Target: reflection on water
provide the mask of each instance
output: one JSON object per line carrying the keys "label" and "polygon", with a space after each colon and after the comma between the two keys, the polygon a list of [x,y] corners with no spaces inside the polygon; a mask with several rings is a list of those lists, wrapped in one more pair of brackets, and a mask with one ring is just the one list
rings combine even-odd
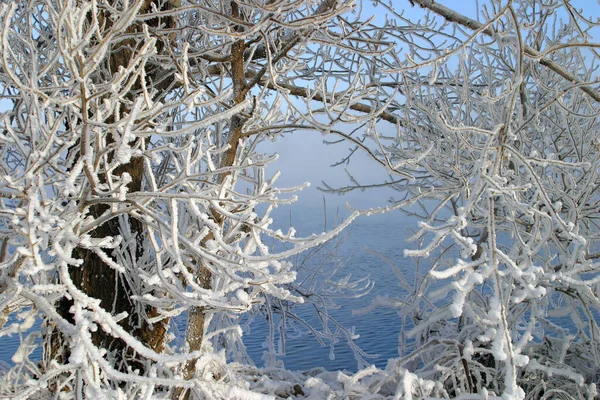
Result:
{"label": "reflection on water", "polygon": [[[328,310],[342,325],[348,328],[354,327],[354,332],[360,336],[355,342],[368,354],[376,354],[379,356],[366,360],[380,367],[385,367],[388,358],[398,356],[398,337],[401,327],[401,321],[395,310],[380,308],[374,310],[365,315],[353,315],[352,310],[367,306],[375,296],[399,297],[403,294],[398,285],[398,281],[390,265],[378,256],[365,249],[369,248],[390,257],[405,274],[410,283],[414,277],[414,264],[402,255],[405,245],[404,239],[409,235],[408,229],[412,225],[399,214],[356,219],[349,235],[340,246],[337,256],[348,261],[338,274],[340,279],[350,273],[354,279],[369,276],[375,283],[374,289],[367,295],[361,298],[343,298],[335,300],[339,308]],[[286,354],[282,359],[288,369],[304,370],[320,366],[330,369],[341,369],[356,370],[357,365],[351,348],[342,341],[335,344],[334,359],[330,359],[329,343],[323,348],[314,337],[308,335],[286,340]],[[268,332],[268,326],[264,318],[258,317],[252,323],[244,338],[249,354],[258,365],[262,365],[263,344]],[[294,214],[293,225],[298,232],[298,236],[321,232],[324,226],[322,209],[313,209]],[[0,362],[12,364],[11,358],[20,342],[20,336],[14,335],[0,338]],[[321,328],[318,316],[311,310],[309,304],[298,308],[298,314],[316,328]],[[30,359],[38,359],[42,356],[39,347]],[[181,320],[175,330],[183,331],[185,321]],[[39,321],[33,329],[41,329]],[[290,221],[285,217],[276,219]],[[275,228],[288,228],[282,225]],[[331,217],[328,223],[331,229]]]}
{"label": "reflection on water", "polygon": [[[391,265],[368,248],[389,257],[402,272],[409,283],[413,283],[415,264],[402,255],[406,245],[405,238],[410,236],[409,228],[415,226],[414,221],[409,221],[400,214],[392,214],[360,218],[353,223],[350,234],[340,246],[338,254],[339,258],[349,260],[338,273],[340,279],[349,274],[355,279],[367,276],[376,284],[369,294],[360,298],[348,298],[335,300],[339,308],[329,311],[341,324],[348,328],[354,327],[354,332],[360,337],[354,341],[363,351],[376,357],[366,360],[384,369],[389,358],[398,356],[398,336],[402,327],[400,318],[395,310],[387,308],[377,308],[364,315],[353,315],[352,311],[365,307],[377,296],[397,298],[407,294],[400,286]],[[334,359],[330,358],[330,345],[322,346],[313,336],[306,335],[286,341],[286,354],[282,359],[287,369],[304,370],[320,366],[330,370],[340,369],[357,370],[357,364],[352,350],[343,340],[335,345]],[[249,354],[258,365],[262,365],[263,344],[268,330],[266,320],[257,317],[250,327],[250,332],[244,339]],[[316,212],[303,214],[322,216],[317,218],[296,220],[293,224],[300,234],[309,234],[323,229],[322,212]],[[298,306],[298,313],[315,327],[319,328],[321,323],[316,313],[311,312],[310,305]]]}

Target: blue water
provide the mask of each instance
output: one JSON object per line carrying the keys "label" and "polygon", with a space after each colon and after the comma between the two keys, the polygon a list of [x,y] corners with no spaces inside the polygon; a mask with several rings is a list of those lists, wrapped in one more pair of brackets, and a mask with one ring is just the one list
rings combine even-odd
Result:
{"label": "blue water", "polygon": [[[398,213],[358,218],[347,232],[341,236],[345,238],[339,245],[335,259],[327,261],[323,269],[333,268],[337,260],[347,261],[335,276],[338,280],[348,275],[355,279],[368,277],[373,283],[373,289],[365,296],[358,298],[339,298],[334,301],[338,307],[329,310],[339,323],[360,336],[354,341],[362,350],[376,357],[366,358],[368,362],[384,368],[389,358],[398,356],[398,338],[401,328],[401,319],[393,309],[379,308],[364,315],[353,315],[352,311],[369,305],[376,296],[401,297],[405,292],[400,288],[392,267],[384,260],[369,250],[374,250],[392,259],[410,282],[414,279],[414,263],[409,259],[403,257],[406,237],[410,235],[410,228],[416,224]],[[345,340],[335,343],[333,357],[330,351],[330,342],[326,340],[323,347],[312,334],[286,339],[285,356],[279,357],[288,369],[304,370],[320,366],[330,370],[337,369],[357,370],[357,365],[353,351]],[[263,365],[263,344],[268,332],[268,326],[264,318],[259,315],[245,329],[244,341],[248,352],[257,365]],[[292,213],[292,224],[298,231],[298,236],[322,232],[325,226],[323,209],[317,206]],[[11,358],[20,340],[18,335],[0,338],[0,362],[11,364]],[[317,329],[322,329],[322,324],[310,305],[300,305],[293,310]],[[276,228],[287,229],[290,220],[286,209],[275,211]],[[335,210],[329,210],[326,228],[331,229],[335,222]],[[34,359],[42,357],[39,347],[30,357]],[[313,267],[314,263],[309,262],[306,266]],[[305,276],[305,272],[300,271],[300,277]],[[36,330],[41,327],[36,323]]]}
{"label": "blue water", "polygon": [[[398,310],[380,307],[361,315],[355,315],[352,311],[367,307],[375,297],[402,298],[407,294],[406,288],[401,287],[392,266],[374,252],[387,256],[402,273],[409,284],[413,284],[418,274],[413,260],[403,256],[404,248],[414,246],[406,241],[417,222],[397,213],[358,218],[347,232],[341,235],[344,239],[339,245],[334,258],[326,261],[323,265],[324,271],[333,268],[340,259],[346,261],[335,277],[339,279],[351,274],[352,279],[369,278],[373,284],[372,291],[360,298],[338,298],[334,300],[338,307],[330,308],[329,312],[339,323],[359,336],[354,343],[373,358],[366,357],[366,362],[384,369],[388,359],[399,356],[399,336],[404,326]],[[306,370],[317,367],[323,367],[329,370],[345,370],[356,371],[358,366],[352,349],[344,339],[335,344],[333,355],[327,338],[322,345],[313,335],[306,334],[307,329],[302,329],[305,334],[301,335],[291,331],[285,343],[285,355],[279,356],[285,367],[294,370]],[[258,366],[263,366],[264,343],[269,331],[268,323],[260,313],[250,322],[244,325],[244,341],[249,355]],[[298,236],[321,232],[325,229],[323,209],[317,206],[296,209],[292,215],[292,224],[298,231]],[[0,370],[8,364],[12,364],[11,359],[20,341],[19,335],[0,338]],[[322,323],[310,304],[295,306],[294,312],[318,330],[322,330]],[[282,208],[274,213],[275,227],[286,231],[289,225],[288,211]],[[573,322],[567,317],[555,319],[559,325],[570,328]],[[334,223],[334,210],[330,210],[327,220],[328,230]],[[41,358],[41,349],[37,348],[29,358],[33,360]],[[306,264],[312,269],[320,263],[316,256]],[[175,331],[185,331],[184,321],[179,321],[179,326],[174,326]],[[300,270],[299,277],[304,278],[307,272]],[[41,324],[37,323],[33,329],[39,330]],[[326,247],[330,249],[337,243],[333,242]],[[408,318],[406,328],[412,328]],[[13,315],[8,323],[15,321]]]}
{"label": "blue water", "polygon": [[[339,308],[330,310],[335,319],[360,337],[354,341],[363,351],[375,357],[365,359],[369,363],[385,368],[388,358],[399,356],[398,339],[403,323],[396,310],[382,307],[373,310],[364,315],[354,315],[353,311],[368,306],[376,296],[395,298],[401,298],[406,294],[406,290],[400,287],[392,266],[375,252],[382,254],[391,259],[409,282],[413,284],[415,277],[415,263],[402,255],[407,244],[405,240],[411,233],[410,229],[416,226],[415,221],[408,219],[400,213],[358,218],[354,222],[337,250],[339,258],[348,260],[335,276],[342,278],[349,274],[356,279],[369,277],[373,284],[372,290],[361,298],[346,298],[335,301]],[[330,370],[343,369],[356,370],[358,365],[351,348],[343,339],[335,345],[335,351],[332,360],[328,341],[323,347],[313,335],[305,335],[286,341],[285,356],[280,357],[287,369],[304,370],[320,366]],[[268,327],[264,318],[257,317],[250,327],[250,331],[244,341],[251,356],[258,365],[262,365],[263,344]],[[323,231],[323,211],[315,208],[309,212],[311,217],[298,220],[298,217],[292,218],[293,225],[302,234]],[[297,312],[317,329],[323,326],[310,304],[297,307]]]}

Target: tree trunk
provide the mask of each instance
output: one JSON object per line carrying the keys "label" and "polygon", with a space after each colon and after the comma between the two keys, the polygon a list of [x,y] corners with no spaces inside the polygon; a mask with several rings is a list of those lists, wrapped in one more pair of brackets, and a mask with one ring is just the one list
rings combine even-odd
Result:
{"label": "tree trunk", "polygon": [[[233,84],[233,106],[241,104],[245,100],[248,90],[245,74],[244,55],[247,48],[246,42],[242,39],[232,43],[230,58],[231,76]],[[206,317],[206,311],[201,307],[195,307],[189,312],[186,333],[186,341],[189,352],[200,350],[204,336]],[[229,167],[234,165],[245,121],[243,117],[236,114],[230,118],[228,141],[229,147],[222,160],[222,167]],[[207,289],[211,287],[212,274],[209,269],[200,262],[196,277],[197,283],[202,287]],[[187,380],[194,378],[195,366],[197,359],[192,359],[186,364],[183,377]],[[232,18],[241,20],[242,16],[236,2],[231,0],[230,5]],[[186,400],[190,398],[190,390],[179,391],[175,394],[175,398],[182,397]],[[222,227],[224,220],[216,211],[212,211],[213,217]],[[219,183],[223,182],[228,173],[219,175]],[[204,239],[203,244],[213,238],[210,234]]]}
{"label": "tree trunk", "polygon": [[[83,260],[82,266],[73,266],[69,268],[70,277],[74,284],[87,295],[99,300],[102,308],[114,315],[125,312],[129,316],[120,321],[120,325],[128,332],[137,338],[147,347],[158,353],[164,350],[169,319],[165,318],[157,322],[151,323],[140,313],[131,297],[134,293],[123,274],[118,272],[103,261],[92,251],[79,246],[74,252],[74,258]],[[142,369],[144,364],[142,358],[129,349],[125,342],[106,332],[99,326],[97,331],[92,333],[92,339],[95,345],[113,353],[118,360],[127,361],[119,364],[126,368],[127,363],[131,364],[131,360],[138,360],[133,367]],[[128,39],[120,42],[111,52],[106,62],[105,68],[112,76],[122,67],[126,67],[134,55],[135,39]],[[132,179],[128,186],[128,193],[141,191],[144,175],[144,158],[136,157],[126,164],[119,166],[113,173],[118,176],[128,172]],[[69,356],[69,350],[65,346],[66,342],[58,331],[51,331],[49,352],[45,358],[63,363]],[[145,229],[142,222],[128,215],[130,232],[136,241],[136,259],[143,255],[143,240]],[[89,234],[94,238],[114,237],[121,234],[119,221],[115,218],[104,223]],[[155,5],[160,11],[176,7],[181,0],[165,2],[158,0],[147,0],[140,10],[140,14],[150,12]],[[58,307],[59,312],[65,319],[74,322],[70,311],[73,301],[63,297]],[[165,71],[156,68],[146,73],[147,79],[155,82],[160,79],[163,85],[169,85],[169,79],[164,79]],[[155,27],[162,25],[168,27],[174,26],[173,17],[149,19],[144,24]],[[96,204],[89,207],[89,214],[97,218],[110,208],[105,204]],[[113,23],[107,11],[102,11],[97,17],[105,30]],[[159,312],[155,307],[145,306],[145,315],[149,318],[159,317]],[[138,82],[132,88],[127,97],[134,100],[142,86]],[[129,28],[130,33],[142,31],[142,23],[137,23]],[[157,43],[157,51],[161,53],[167,44],[160,39]],[[80,154],[81,139],[72,149]],[[114,123],[113,117],[108,117],[106,124]],[[115,261],[116,255],[108,253]],[[127,113],[128,109],[123,109],[121,113]]]}

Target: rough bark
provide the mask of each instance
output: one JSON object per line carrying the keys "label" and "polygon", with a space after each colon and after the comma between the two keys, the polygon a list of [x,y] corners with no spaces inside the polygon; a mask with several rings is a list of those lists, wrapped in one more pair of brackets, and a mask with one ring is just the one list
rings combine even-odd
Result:
{"label": "rough bark", "polygon": [[[134,293],[124,276],[109,266],[89,249],[80,247],[75,249],[73,256],[84,261],[81,266],[72,266],[69,271],[71,279],[77,287],[89,296],[100,300],[100,306],[114,315],[126,312],[128,317],[120,321],[121,326],[138,339],[146,346],[160,354],[164,349],[169,320],[165,318],[158,322],[151,323],[140,313],[131,297]],[[131,360],[138,360],[139,367],[143,367],[143,360],[131,351],[123,340],[114,337],[100,327],[92,335],[93,342],[99,347],[115,353],[115,357]],[[136,46],[133,38],[117,43],[106,61],[106,71],[112,75],[122,67],[126,67],[133,56]],[[144,159],[136,156],[128,163],[120,166],[113,172],[117,177],[127,172],[132,179],[128,186],[129,193],[141,190],[144,176]],[[59,332],[52,331],[50,339],[49,359],[60,362],[68,359],[69,353]],[[119,223],[115,218],[99,226],[89,234],[94,238],[113,237],[121,235]],[[141,221],[129,216],[130,233],[137,239],[136,255],[139,259],[143,252],[144,225]],[[151,12],[153,5],[163,9],[175,7],[181,1],[171,1],[167,3],[157,0],[146,0],[139,13]],[[73,321],[70,311],[73,302],[66,298],[62,298],[58,307],[60,314],[68,320]],[[164,78],[164,71],[157,67],[147,73],[147,79],[154,81],[161,79],[164,84],[168,84],[169,80]],[[156,18],[143,22],[150,26],[175,26],[172,18]],[[89,212],[95,219],[109,209],[109,205],[100,203],[89,206]],[[144,312],[148,318],[159,317],[159,311],[154,307],[146,306]],[[111,18],[105,12],[97,17],[105,28],[110,28]],[[133,100],[141,86],[138,81],[131,89],[128,97]],[[167,44],[162,40],[157,40],[157,49],[160,53]],[[138,24],[129,28],[131,32],[141,31],[142,27]],[[71,150],[80,153],[81,141]],[[107,134],[108,146],[112,139]],[[124,107],[122,113],[129,112]],[[112,118],[105,122],[111,124]]]}

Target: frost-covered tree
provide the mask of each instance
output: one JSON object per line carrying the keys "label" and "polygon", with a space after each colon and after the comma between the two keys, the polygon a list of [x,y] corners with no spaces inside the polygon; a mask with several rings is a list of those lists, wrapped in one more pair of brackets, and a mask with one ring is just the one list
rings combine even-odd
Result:
{"label": "frost-covered tree", "polygon": [[[0,396],[15,398],[49,397],[66,398],[233,398],[267,378],[250,377],[240,386],[231,385],[233,370],[224,367],[224,360],[245,361],[238,318],[254,308],[303,300],[290,257],[332,238],[357,214],[327,234],[302,238],[272,228],[271,209],[293,199],[293,189],[278,188],[265,169],[275,157],[260,152],[259,142],[308,129],[338,136],[388,170],[391,180],[366,184],[391,186],[402,194],[387,209],[402,209],[420,218],[416,249],[406,252],[428,268],[418,275],[410,298],[398,303],[416,327],[405,333],[410,354],[389,364],[385,372],[367,368],[350,379],[337,375],[340,397],[421,397],[592,398],[599,373],[598,228],[598,104],[596,18],[587,18],[567,0],[480,0],[470,18],[433,0],[375,1],[379,16],[370,18],[360,1],[347,0],[32,0],[0,2],[0,336],[20,335],[20,346],[1,375]],[[415,22],[401,10],[418,5],[431,11]],[[334,390],[313,380],[311,391]],[[365,187],[354,178],[347,190]],[[184,341],[174,329],[184,324]]]}
{"label": "frost-covered tree", "polygon": [[[271,209],[294,199],[288,193],[298,189],[280,189],[264,169],[275,158],[256,150],[260,142],[296,130],[333,131],[338,125],[359,124],[382,114],[385,101],[368,77],[367,58],[392,48],[356,14],[355,2],[343,0],[130,0],[0,1],[0,169],[0,284],[1,336],[21,335],[21,344],[0,381],[0,396],[27,398],[52,395],[61,398],[131,398],[207,396],[221,376],[218,351],[226,351],[229,359],[244,358],[238,316],[267,301],[302,301],[302,294],[290,291],[295,274],[290,257],[334,237],[355,215],[327,234],[297,238],[293,229],[287,232],[271,229]],[[185,342],[180,344],[172,323],[185,324]],[[265,243],[282,242],[287,250],[274,252]],[[41,347],[42,357],[30,356]]]}
{"label": "frost-covered tree", "polygon": [[399,48],[382,60],[390,76],[389,95],[392,99],[387,109],[397,120],[393,126],[375,119],[347,137],[355,151],[364,151],[390,172],[388,182],[353,182],[339,191],[386,185],[400,192],[391,207],[400,208],[421,221],[412,238],[418,245],[405,253],[428,267],[420,271],[414,284],[402,282],[412,295],[407,299],[385,300],[386,305],[396,306],[411,323],[403,338],[411,351],[397,362],[398,368],[408,368],[442,386],[429,390],[443,396],[502,396],[506,399],[571,399],[594,398],[600,373],[600,354],[599,193],[600,143],[598,139],[600,102],[598,32],[600,14],[594,4],[580,11],[570,1],[534,0],[474,2],[470,17],[450,8],[452,2],[413,0],[414,4],[426,9],[420,20],[409,20],[393,2],[376,1],[390,22],[383,38],[396,37]]}

